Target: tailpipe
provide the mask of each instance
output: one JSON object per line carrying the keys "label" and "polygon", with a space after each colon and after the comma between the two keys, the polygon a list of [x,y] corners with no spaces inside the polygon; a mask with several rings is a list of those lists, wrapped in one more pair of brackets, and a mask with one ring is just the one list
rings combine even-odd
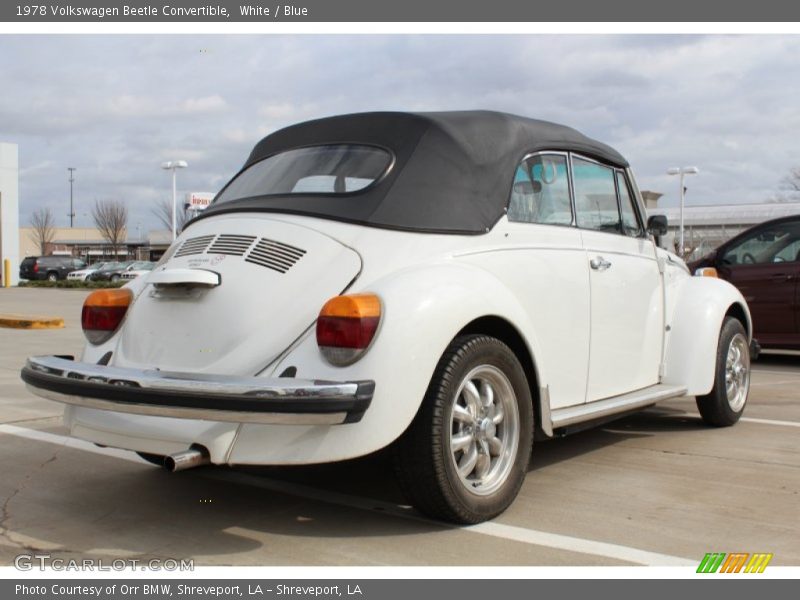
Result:
{"label": "tailpipe", "polygon": [[198,446],[192,446],[190,449],[165,456],[164,461],[164,468],[171,472],[175,472],[205,465],[210,463],[209,453],[205,448]]}

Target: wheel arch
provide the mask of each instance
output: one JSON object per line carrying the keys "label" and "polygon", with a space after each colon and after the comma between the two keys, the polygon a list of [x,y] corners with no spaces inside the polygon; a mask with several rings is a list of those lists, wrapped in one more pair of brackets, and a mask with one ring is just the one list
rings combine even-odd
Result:
{"label": "wheel arch", "polygon": [[749,311],[739,302],[733,302],[728,308],[725,314],[726,317],[733,317],[740,321],[745,328],[748,336],[748,340],[752,341],[753,335],[752,325]]}
{"label": "wheel arch", "polygon": [[735,317],[743,323],[749,339],[752,339],[752,322],[746,302],[738,289],[726,281],[717,278],[687,276],[681,283],[670,290],[672,310],[667,314],[667,332],[662,383],[687,387],[687,395],[694,396],[708,394],[714,383],[716,359],[721,327],[726,316]]}
{"label": "wheel arch", "polygon": [[496,338],[508,346],[520,362],[524,370],[530,391],[533,405],[534,421],[534,434],[537,440],[550,437],[542,427],[545,415],[542,414],[542,397],[539,386],[540,379],[536,362],[529,346],[523,335],[511,322],[497,315],[486,315],[473,320],[461,329],[455,337],[471,334],[482,334]]}

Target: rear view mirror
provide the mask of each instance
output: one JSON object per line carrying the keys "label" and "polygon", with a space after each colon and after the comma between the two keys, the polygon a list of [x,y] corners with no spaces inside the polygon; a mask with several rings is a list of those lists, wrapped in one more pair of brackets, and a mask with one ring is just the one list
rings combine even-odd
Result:
{"label": "rear view mirror", "polygon": [[665,235],[667,233],[668,225],[668,221],[666,215],[653,215],[648,218],[647,225],[647,229],[648,233],[658,237]]}

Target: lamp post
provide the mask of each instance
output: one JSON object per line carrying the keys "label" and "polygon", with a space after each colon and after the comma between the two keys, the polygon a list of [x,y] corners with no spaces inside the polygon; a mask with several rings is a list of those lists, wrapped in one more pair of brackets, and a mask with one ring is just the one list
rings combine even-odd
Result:
{"label": "lamp post", "polygon": [[694,166],[688,166],[684,167],[668,168],[667,175],[679,175],[680,208],[679,219],[679,254],[682,259],[684,255],[684,215],[685,193],[684,179],[686,175],[699,174],[699,169]]}
{"label": "lamp post", "polygon": [[188,162],[181,160],[176,161],[169,161],[161,164],[161,169],[172,170],[172,238],[173,242],[176,238],[176,204],[177,200],[176,187],[176,173],[177,169],[188,167]]}
{"label": "lamp post", "polygon": [[73,204],[73,194],[74,172],[78,169],[71,167],[66,168],[69,172],[70,194],[70,211],[68,216],[70,217],[70,228],[74,227],[74,220],[75,214]]}

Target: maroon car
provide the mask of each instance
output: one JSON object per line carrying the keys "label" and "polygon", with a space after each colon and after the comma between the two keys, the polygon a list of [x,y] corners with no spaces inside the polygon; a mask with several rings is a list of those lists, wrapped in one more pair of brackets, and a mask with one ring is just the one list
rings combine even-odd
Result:
{"label": "maroon car", "polygon": [[800,287],[797,282],[800,277],[800,215],[768,221],[747,230],[718,247],[715,251],[701,259],[688,265],[692,271],[699,268],[712,267],[717,270],[719,276],[737,286],[748,303],[753,320],[754,336],[763,348],[800,350]]}

